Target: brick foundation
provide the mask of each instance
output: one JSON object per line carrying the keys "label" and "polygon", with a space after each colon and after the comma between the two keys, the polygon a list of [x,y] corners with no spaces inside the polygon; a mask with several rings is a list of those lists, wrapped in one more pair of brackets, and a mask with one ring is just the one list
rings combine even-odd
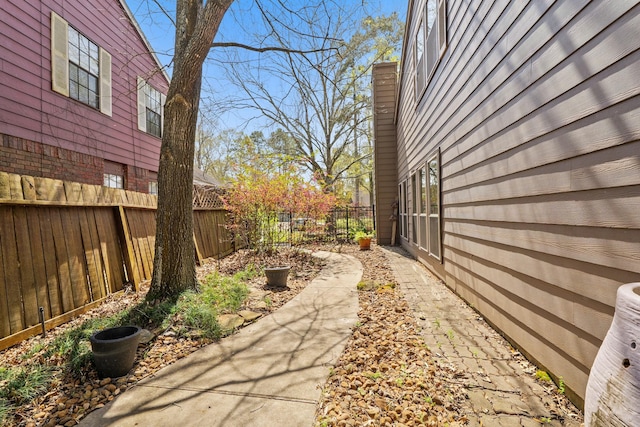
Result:
{"label": "brick foundation", "polygon": [[[0,171],[16,174],[50,178],[99,185],[103,185],[104,162],[102,158],[7,135],[1,133],[0,146]],[[148,193],[150,181],[157,181],[157,172],[133,166],[125,165],[125,189],[139,192]]]}

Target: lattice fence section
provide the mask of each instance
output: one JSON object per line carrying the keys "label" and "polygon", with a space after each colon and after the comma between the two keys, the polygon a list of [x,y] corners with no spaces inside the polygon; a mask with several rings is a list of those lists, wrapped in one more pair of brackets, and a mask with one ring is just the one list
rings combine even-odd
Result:
{"label": "lattice fence section", "polygon": [[218,187],[212,186],[194,185],[193,190],[193,205],[194,209],[224,209],[224,202],[222,198],[224,194],[224,190]]}

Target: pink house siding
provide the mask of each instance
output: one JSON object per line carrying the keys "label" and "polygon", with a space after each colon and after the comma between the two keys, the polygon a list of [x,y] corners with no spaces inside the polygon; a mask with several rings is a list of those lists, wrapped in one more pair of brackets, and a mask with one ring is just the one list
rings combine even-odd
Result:
{"label": "pink house siding", "polygon": [[[46,0],[35,2],[10,0],[2,3],[0,17],[0,133],[5,138],[15,138],[127,165],[132,170],[157,172],[160,146],[160,139],[139,130],[137,126],[137,77],[141,76],[161,93],[167,93],[168,81],[119,0],[80,2]],[[51,12],[56,13],[77,30],[111,55],[112,117],[78,101],[53,91],[51,80]],[[0,155],[5,157],[12,153],[7,148],[10,143],[0,144]],[[7,158],[0,160],[0,168],[9,169],[4,163],[11,163]],[[37,156],[32,156],[32,161],[37,161]]]}

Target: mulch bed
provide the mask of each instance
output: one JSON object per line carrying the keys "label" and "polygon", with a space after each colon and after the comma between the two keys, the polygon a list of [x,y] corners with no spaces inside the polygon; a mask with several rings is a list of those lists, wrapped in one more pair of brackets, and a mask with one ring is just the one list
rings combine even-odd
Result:
{"label": "mulch bed", "polygon": [[465,397],[464,391],[455,381],[456,372],[445,366],[438,366],[434,361],[421,336],[414,315],[400,291],[395,289],[397,283],[384,253],[374,244],[371,251],[360,251],[354,245],[346,245],[339,248],[341,252],[353,255],[360,259],[364,268],[362,281],[359,285],[359,320],[347,345],[323,389],[322,398],[316,413],[316,426],[405,426],[417,425],[453,427],[463,425],[466,421],[459,404]]}

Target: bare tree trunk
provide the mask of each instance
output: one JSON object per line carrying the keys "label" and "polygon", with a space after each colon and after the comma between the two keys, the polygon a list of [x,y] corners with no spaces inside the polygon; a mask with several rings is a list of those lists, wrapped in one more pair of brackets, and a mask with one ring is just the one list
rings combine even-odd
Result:
{"label": "bare tree trunk", "polygon": [[156,218],[156,236],[153,274],[149,297],[159,299],[170,297],[183,291],[197,286],[195,270],[195,250],[193,238],[193,220],[192,203],[195,138],[201,88],[202,66],[221,21],[232,0],[209,0],[204,8],[202,0],[177,0],[175,56],[173,74],[164,108],[164,121],[158,180],[158,204]]}

